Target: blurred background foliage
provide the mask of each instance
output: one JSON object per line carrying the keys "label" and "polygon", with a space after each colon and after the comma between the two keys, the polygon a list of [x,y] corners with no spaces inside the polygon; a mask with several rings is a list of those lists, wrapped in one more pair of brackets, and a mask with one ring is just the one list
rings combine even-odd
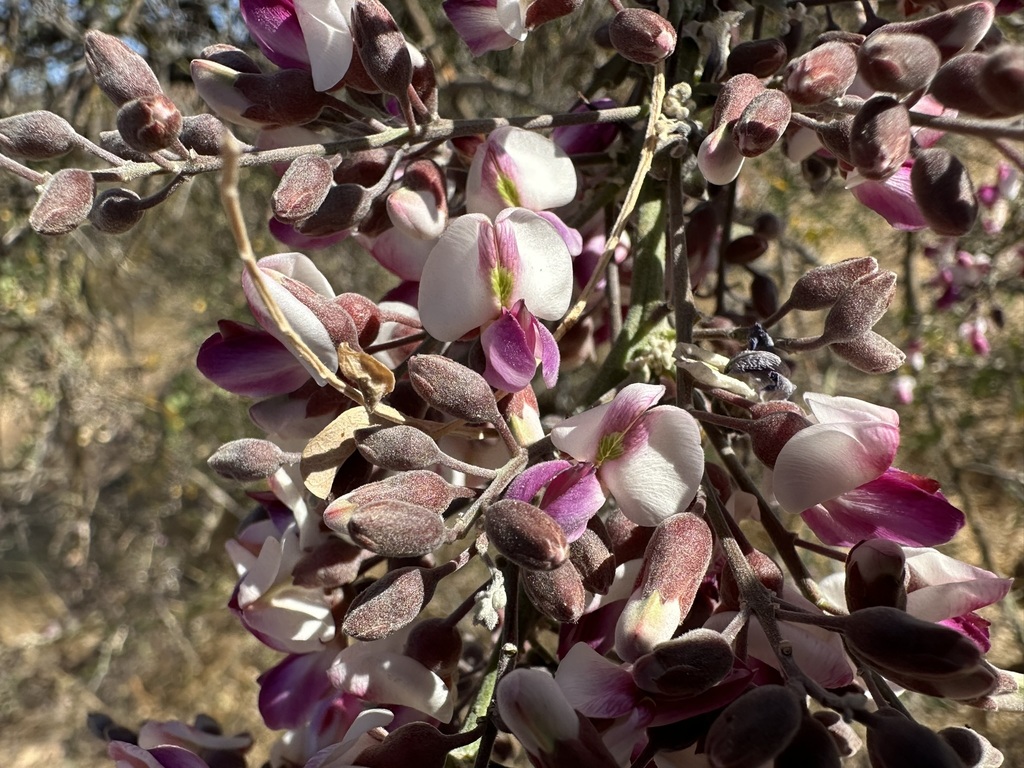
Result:
{"label": "blurred background foliage", "polygon": [[[210,385],[194,369],[194,354],[220,318],[247,319],[233,244],[222,222],[214,177],[196,178],[128,234],[114,239],[85,227],[59,240],[39,238],[26,224],[36,194],[20,179],[0,175],[0,597],[0,751],[9,767],[106,765],[103,746],[83,727],[88,710],[104,710],[129,726],[141,719],[188,719],[200,710],[220,719],[226,729],[256,732],[260,756],[271,739],[258,720],[255,677],[278,658],[237,627],[225,605],[235,580],[222,545],[249,507],[242,493],[206,471],[205,460],[223,441],[258,434],[246,417],[245,404]],[[851,394],[898,408],[905,424],[899,467],[939,478],[971,523],[948,551],[1017,580],[1009,599],[988,613],[994,624],[993,662],[1022,671],[1021,588],[1024,570],[1024,282],[1019,269],[992,269],[968,300],[937,313],[934,264],[921,256],[929,237],[900,234],[854,202],[836,179],[813,196],[797,170],[773,153],[742,175],[739,223],[770,210],[785,222],[786,234],[757,265],[785,289],[810,263],[870,254],[901,275],[902,293],[880,329],[902,348],[917,342],[923,359],[912,404],[898,405],[892,376],[870,378],[827,356],[802,361],[794,378],[803,389]],[[15,0],[0,5],[0,117],[45,107],[63,116],[90,138],[113,126],[113,108],[93,86],[82,59],[81,34],[92,27],[120,36],[144,54],[184,114],[204,111],[188,86],[188,63],[205,45],[223,41],[251,49],[234,2],[34,2]],[[593,80],[595,61],[589,35],[605,12],[594,2],[566,23],[544,26],[523,47],[473,60],[439,20],[439,8],[413,0],[402,4],[399,23],[438,65],[444,115],[517,114],[567,109],[564,100]],[[338,290],[364,290],[374,299],[387,277],[365,255],[344,247],[313,256]],[[279,250],[265,229],[274,177],[268,172],[248,172],[242,183],[256,253]],[[1021,753],[1024,736],[1011,718],[936,706],[941,724],[965,721],[985,732],[1009,755]],[[996,238],[969,237],[960,246],[1003,263],[1024,234],[1024,218],[1019,203]],[[989,319],[990,354],[977,355],[957,331],[963,321],[981,315]],[[992,183],[997,169],[991,151],[962,145],[977,184]],[[813,330],[805,318],[786,325],[792,335]],[[741,272],[730,289],[744,295],[749,276]]]}

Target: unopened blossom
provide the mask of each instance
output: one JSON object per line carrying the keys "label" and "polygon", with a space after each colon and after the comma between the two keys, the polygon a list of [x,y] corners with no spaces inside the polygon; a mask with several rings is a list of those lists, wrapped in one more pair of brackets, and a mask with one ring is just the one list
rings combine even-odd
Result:
{"label": "unopened blossom", "polygon": [[487,52],[507,49],[525,40],[529,32],[537,26],[570,13],[580,5],[580,0],[482,0],[445,0],[441,6],[455,30],[467,45],[474,57]]}
{"label": "unopened blossom", "polygon": [[637,384],[628,385],[612,401],[565,420],[552,430],[551,437],[555,447],[579,461],[596,466],[598,479],[614,498],[625,515],[638,525],[653,526],[672,515],[685,510],[696,496],[704,466],[700,432],[694,419],[686,412],[673,406],[655,406],[666,390],[662,385]]}
{"label": "unopened blossom", "polygon": [[580,537],[586,529],[587,522],[604,504],[605,498],[592,465],[576,464],[562,460],[537,463],[518,476],[506,491],[506,498],[529,502],[537,498],[536,505],[554,519],[565,533],[567,542],[571,543]]}

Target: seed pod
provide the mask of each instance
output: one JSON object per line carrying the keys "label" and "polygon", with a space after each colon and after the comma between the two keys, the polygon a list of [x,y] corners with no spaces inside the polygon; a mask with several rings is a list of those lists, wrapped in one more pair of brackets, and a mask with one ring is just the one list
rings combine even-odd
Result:
{"label": "seed pod", "polygon": [[5,154],[30,160],[44,160],[60,157],[68,153],[77,145],[79,137],[73,127],[61,117],[51,112],[40,110],[0,119],[0,149]]}
{"label": "seed pod", "polygon": [[766,152],[778,142],[788,126],[792,113],[790,101],[785,94],[777,90],[766,90],[755,97],[746,107],[733,128],[732,137],[742,155],[746,157],[756,157]]}
{"label": "seed pod", "polygon": [[229,442],[221,446],[208,460],[208,465],[220,476],[242,482],[252,482],[267,478],[279,469],[285,460],[286,454],[275,444],[264,439],[245,438]]}
{"label": "seed pod", "polygon": [[926,86],[939,68],[941,57],[939,50],[933,41],[921,35],[888,33],[884,26],[868,37],[857,53],[859,73],[874,90],[900,94],[911,93]]}
{"label": "seed pod", "polygon": [[906,360],[906,354],[884,337],[870,330],[850,341],[831,344],[830,349],[856,369],[869,374],[878,374],[889,373],[898,369]]}
{"label": "seed pod", "polygon": [[899,169],[908,156],[911,138],[909,113],[905,105],[888,96],[874,96],[863,105],[855,116],[851,128],[850,157],[857,169],[865,178],[878,181],[887,178]]}
{"label": "seed pod", "polygon": [[814,267],[799,278],[793,287],[786,305],[798,310],[813,311],[830,307],[837,301],[840,296],[858,280],[878,270],[878,263],[873,257],[858,257],[844,260],[833,264]]}
{"label": "seed pod", "polygon": [[904,585],[906,574],[905,565],[906,559],[901,547],[895,543],[884,539],[871,539],[859,543],[847,554],[845,589],[847,607],[852,611],[878,606],[887,606],[904,610],[906,605],[906,589]]}
{"label": "seed pod", "polygon": [[561,565],[568,557],[569,547],[562,529],[554,519],[541,509],[529,503],[512,499],[504,499],[489,506],[485,512],[485,530],[491,544],[508,559],[524,568],[538,570],[551,570]]}
{"label": "seed pod", "polygon": [[619,54],[630,61],[641,64],[652,64],[664,59],[674,51],[677,39],[676,31],[665,18],[650,10],[635,8],[630,8],[617,11],[609,26],[609,35],[611,44]]}
{"label": "seed pod", "polygon": [[854,47],[844,42],[828,42],[810,51],[789,63],[783,74],[783,91],[796,105],[811,106],[844,95],[857,76],[857,60]]}
{"label": "seed pod", "polygon": [[775,760],[773,768],[841,768],[841,760],[839,751],[825,725],[805,711],[799,729],[790,743]]}
{"label": "seed pod", "polygon": [[1018,45],[1003,45],[996,49],[987,59],[982,70],[980,86],[982,94],[988,103],[998,110],[1001,115],[1010,116],[1024,114],[1024,50]]}
{"label": "seed pod", "polygon": [[896,274],[888,270],[883,270],[862,278],[844,292],[830,309],[826,317],[821,338],[822,343],[829,344],[854,340],[872,328],[885,313],[895,294],[896,282]]}
{"label": "seed pod", "polygon": [[989,59],[988,55],[981,53],[966,53],[955,57],[941,66],[929,86],[929,94],[946,107],[980,117],[989,118],[999,116],[1000,112],[985,95],[984,84],[985,76],[984,71]]}
{"label": "seed pod", "polygon": [[500,418],[492,389],[481,375],[446,357],[439,355],[416,355],[409,360],[409,375],[414,389],[429,405],[446,414],[472,422],[486,422],[495,423]]}
{"label": "seed pod", "polygon": [[62,235],[72,231],[86,219],[92,207],[95,190],[95,183],[91,174],[84,170],[74,169],[61,169],[49,179],[45,189],[30,214],[29,223],[33,230],[42,235]]}
{"label": "seed pod", "polygon": [[544,615],[559,623],[576,623],[582,615],[586,604],[585,590],[580,574],[571,562],[567,561],[552,570],[533,570],[524,568],[519,574],[525,591],[533,605]]}
{"label": "seed pod", "polygon": [[312,215],[320,208],[333,184],[333,169],[330,162],[324,156],[304,155],[292,161],[279,183],[272,196],[272,207],[275,217],[281,221],[291,224],[303,221]]}
{"label": "seed pod", "polygon": [[441,461],[442,455],[436,444],[428,435],[413,427],[405,425],[397,425],[383,428],[371,427],[357,430],[354,434],[358,452],[369,462],[384,469],[396,471],[425,469]]}
{"label": "seed pod", "polygon": [[142,220],[145,212],[139,205],[140,198],[134,191],[122,188],[114,188],[105,190],[97,196],[89,213],[88,220],[98,231],[108,234],[121,234],[131,229]]}
{"label": "seed pod", "polygon": [[785,44],[777,38],[768,38],[759,40],[745,41],[733,47],[727,60],[727,71],[730,76],[741,74],[751,74],[758,78],[768,78],[775,74],[786,62],[788,58],[788,54]]}
{"label": "seed pod", "polygon": [[932,148],[919,151],[909,177],[915,201],[932,230],[941,235],[959,237],[970,231],[977,219],[978,211],[978,202],[974,187],[967,170],[957,157],[947,150],[940,148]]}
{"label": "seed pod", "polygon": [[952,747],[927,728],[903,716],[893,709],[879,711],[868,721],[867,736],[867,748],[872,768],[963,768],[963,764]]}
{"label": "seed pod", "polygon": [[347,533],[356,543],[384,557],[397,558],[419,557],[431,553],[443,543],[447,531],[439,514],[428,508],[394,498],[359,506],[347,520]]}
{"label": "seed pod", "polygon": [[695,696],[708,690],[722,681],[731,670],[735,659],[730,643],[718,632],[709,629],[699,628],[685,633],[681,636],[660,644],[651,653],[641,656],[633,665],[632,673],[634,681],[640,689],[652,693],[675,697]]}
{"label": "seed pod", "polygon": [[705,750],[712,768],[755,768],[775,758],[787,747],[802,725],[803,707],[798,696],[789,688],[779,685],[763,685],[745,693],[725,708],[709,729],[705,742]]}
{"label": "seed pod", "polygon": [[365,641],[381,639],[389,636],[411,623],[432,598],[437,585],[441,578],[451,572],[451,567],[442,566],[434,569],[406,567],[390,571],[372,584],[355,598],[349,608],[342,624],[342,631],[351,637]]}
{"label": "seed pod", "polygon": [[132,100],[161,93],[162,89],[154,73],[145,60],[116,37],[95,30],[91,30],[84,35],[85,57],[87,66],[101,91],[118,107]]}

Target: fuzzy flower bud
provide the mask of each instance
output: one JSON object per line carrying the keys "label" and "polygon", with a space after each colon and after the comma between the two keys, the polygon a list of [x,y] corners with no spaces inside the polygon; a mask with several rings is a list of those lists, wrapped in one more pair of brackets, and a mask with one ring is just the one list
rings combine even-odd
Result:
{"label": "fuzzy flower bud", "polygon": [[352,9],[352,34],[358,56],[370,78],[382,92],[392,95],[401,100],[407,97],[413,75],[413,65],[405,39],[387,8],[377,0],[355,0]]}
{"label": "fuzzy flower bud", "polygon": [[854,47],[844,42],[829,42],[814,48],[788,65],[783,73],[783,90],[795,104],[806,106],[811,106],[844,95],[857,76],[857,57]]}
{"label": "fuzzy flower bud", "polygon": [[967,727],[949,727],[939,731],[937,735],[944,741],[951,746],[963,763],[966,768],[997,768],[1003,764],[1004,756],[983,735]]}
{"label": "fuzzy flower bud", "polygon": [[181,146],[179,137],[182,127],[182,115],[174,103],[162,92],[141,97],[122,104],[117,115],[117,128],[122,137],[129,146],[138,151],[149,153],[167,149],[176,149]]}
{"label": "fuzzy flower bud", "polygon": [[958,158],[946,149],[932,148],[921,150],[917,155],[909,176],[915,201],[932,230],[941,235],[959,237],[970,231],[977,219],[978,211],[978,202],[974,187],[967,170]]}
{"label": "fuzzy flower bud", "polygon": [[354,435],[358,451],[367,461],[381,468],[396,471],[425,469],[442,461],[442,455],[433,439],[420,430],[406,425],[398,425],[384,428],[372,427],[357,430]]}
{"label": "fuzzy flower bud", "polygon": [[999,47],[986,60],[981,75],[981,90],[984,97],[1002,116],[1021,115],[1024,111],[1024,50],[1020,46],[1007,44]]}
{"label": "fuzzy flower bud", "polygon": [[304,155],[294,160],[288,167],[272,196],[272,207],[275,217],[286,223],[301,222],[315,213],[324,201],[333,184],[333,169],[330,162],[324,157],[312,155]]}
{"label": "fuzzy flower bud", "polygon": [[582,615],[586,604],[586,592],[580,574],[572,563],[568,561],[551,570],[540,570],[522,569],[520,576],[525,591],[533,604],[541,613],[557,622],[576,623]]}
{"label": "fuzzy flower bud", "polygon": [[266,440],[251,438],[243,438],[222,445],[208,460],[208,465],[220,476],[245,483],[264,479],[274,474],[286,460],[286,454],[275,444]]}
{"label": "fuzzy flower bud", "polygon": [[887,33],[905,33],[921,35],[931,39],[937,46],[944,62],[959,54],[970,51],[984,38],[990,27],[994,18],[994,5],[984,0],[958,6],[912,21],[886,24],[882,29]]}
{"label": "fuzzy flower bud", "polygon": [[599,522],[593,523],[600,518],[592,518],[583,534],[570,544],[570,559],[582,578],[582,582],[587,590],[596,594],[606,594],[613,581],[616,564],[614,556],[604,538],[595,530],[595,526],[604,525]]}
{"label": "fuzzy flower bud", "polygon": [[741,696],[724,709],[708,731],[705,743],[705,750],[712,768],[754,768],[770,761],[783,752],[798,731],[802,721],[803,707],[799,698],[790,688],[771,684],[757,687]]}
{"label": "fuzzy flower bud", "polygon": [[33,230],[42,235],[61,235],[69,233],[85,220],[92,208],[95,191],[95,182],[91,174],[84,170],[74,169],[62,169],[52,176],[47,183],[46,187],[30,214],[29,223]]}
{"label": "fuzzy flower bud", "polygon": [[113,188],[105,190],[97,196],[88,215],[89,222],[99,231],[108,234],[121,234],[128,231],[141,221],[145,212],[139,204],[140,199],[137,193],[131,190],[122,188]]}
{"label": "fuzzy flower bud", "polygon": [[883,539],[873,539],[861,542],[848,553],[846,565],[845,596],[849,610],[854,611],[869,607],[884,606],[906,609],[905,567],[906,558],[901,547],[896,543]]}
{"label": "fuzzy flower bud", "polygon": [[443,520],[440,515],[428,508],[397,499],[389,499],[358,507],[348,519],[347,531],[352,540],[364,547],[380,555],[391,558],[418,557],[432,552],[444,542],[446,531]]}
{"label": "fuzzy flower bud", "polygon": [[775,74],[786,62],[788,58],[788,54],[785,44],[777,38],[765,38],[767,39],[745,41],[732,48],[727,59],[727,71],[730,76],[744,73],[753,75],[758,78],[768,78]]}
{"label": "fuzzy flower bud", "polygon": [[983,84],[985,79],[984,70],[989,58],[986,54],[974,52],[958,55],[941,66],[935,75],[929,88],[929,94],[944,106],[979,117],[990,118],[998,116],[1001,112],[986,97]]}
{"label": "fuzzy flower bud", "polygon": [[179,138],[185,147],[193,150],[200,155],[219,155],[226,128],[222,122],[213,115],[206,113],[183,117],[181,133]]}
{"label": "fuzzy flower bud", "polygon": [[767,90],[754,97],[744,110],[733,129],[732,136],[741,154],[746,157],[753,157],[763,154],[778,142],[788,126],[792,113],[791,103],[786,95],[779,90]]}
{"label": "fuzzy flower bud", "polygon": [[888,339],[870,330],[853,340],[831,344],[830,349],[856,369],[869,374],[884,374],[897,370],[906,360],[906,354]]}
{"label": "fuzzy flower bud", "polygon": [[492,389],[481,375],[447,357],[439,355],[416,355],[409,360],[409,375],[414,389],[430,406],[446,414],[471,422],[487,422],[494,423],[500,418]]}
{"label": "fuzzy flower bud", "polygon": [[897,275],[889,270],[883,270],[862,278],[843,293],[832,307],[825,319],[821,341],[828,344],[854,340],[872,328],[885,313],[895,294]]}
{"label": "fuzzy flower bud", "polygon": [[220,43],[208,46],[200,52],[199,58],[209,60],[227,67],[239,72],[261,75],[262,71],[254,59],[242,50],[232,45]]}
{"label": "fuzzy flower bud", "polygon": [[889,177],[899,169],[908,156],[911,139],[909,113],[905,105],[888,96],[874,96],[863,105],[854,118],[851,128],[850,155],[853,163],[864,178],[878,181]]}
{"label": "fuzzy flower bud", "polygon": [[513,499],[504,499],[489,506],[485,512],[485,530],[491,544],[508,559],[526,569],[551,570],[561,565],[568,558],[569,548],[564,531],[553,518],[541,509],[529,503]]}
{"label": "fuzzy flower bud", "polygon": [[365,641],[382,639],[393,634],[411,623],[432,598],[441,578],[451,572],[451,567],[443,566],[436,568],[403,567],[388,572],[360,593],[352,602],[342,624],[342,631],[351,637]]}
{"label": "fuzzy flower bud", "polygon": [[799,730],[782,753],[775,758],[773,768],[839,768],[841,761],[839,750],[826,726],[806,711],[803,716]]}
{"label": "fuzzy flower bud", "polygon": [[887,709],[879,712],[868,722],[867,737],[867,749],[873,768],[963,768],[963,764],[954,749],[930,729],[903,716],[895,710]]}
{"label": "fuzzy flower bud", "polygon": [[831,307],[845,291],[860,279],[878,270],[878,261],[872,257],[850,258],[833,264],[814,267],[799,278],[793,287],[786,304],[794,309],[805,311],[813,311]]}
{"label": "fuzzy flower bud", "polygon": [[60,157],[68,153],[76,146],[78,138],[76,131],[65,119],[51,112],[40,110],[0,119],[0,149],[5,154],[30,160],[44,160]]}
{"label": "fuzzy flower bud", "polygon": [[823,124],[815,131],[823,146],[837,158],[852,165],[850,153],[850,141],[852,133],[853,116],[847,116],[828,121]]}
{"label": "fuzzy flower bud", "polygon": [[662,643],[651,652],[640,657],[633,665],[632,674],[638,688],[652,693],[675,697],[695,696],[717,685],[731,671],[735,659],[730,643],[719,633],[710,629],[700,628],[685,633],[679,637]]}
{"label": "fuzzy flower bud", "polygon": [[609,34],[612,45],[619,54],[630,61],[641,64],[653,64],[669,56],[675,48],[677,36],[674,28],[665,18],[650,10],[635,8],[619,10],[609,25]]}
{"label": "fuzzy flower bud", "polygon": [[920,35],[887,33],[883,27],[870,35],[857,51],[858,68],[862,77],[875,90],[898,94],[911,93],[926,86],[935,74],[940,64],[941,56],[938,48],[932,40]]}
{"label": "fuzzy flower bud", "polygon": [[108,98],[119,107],[132,100],[161,93],[162,89],[154,73],[145,60],[117,38],[92,29],[84,37],[86,63],[98,86]]}
{"label": "fuzzy flower bud", "polygon": [[739,118],[753,99],[765,91],[764,83],[752,74],[739,74],[729,78],[723,85],[717,96],[710,126],[711,129],[716,129],[723,125]]}
{"label": "fuzzy flower bud", "polygon": [[331,187],[315,212],[299,222],[296,228],[300,233],[313,237],[321,237],[357,227],[369,217],[376,198],[364,187],[358,184],[346,183]]}
{"label": "fuzzy flower bud", "polygon": [[[753,549],[744,556],[751,568],[760,583],[773,593],[781,596],[784,583],[784,575],[775,561],[765,553],[757,549]],[[734,574],[730,568],[725,568],[722,574],[720,582],[720,592],[722,604],[732,610],[738,610],[740,603],[740,593]]]}

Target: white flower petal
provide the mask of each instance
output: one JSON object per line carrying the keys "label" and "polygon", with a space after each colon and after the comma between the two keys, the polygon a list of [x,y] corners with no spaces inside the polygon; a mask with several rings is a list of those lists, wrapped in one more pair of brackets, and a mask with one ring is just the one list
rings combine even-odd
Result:
{"label": "white flower petal", "polygon": [[571,300],[573,280],[572,259],[563,239],[553,225],[537,214],[523,208],[515,208],[502,213],[497,221],[512,225],[521,264],[518,283],[513,290],[513,302],[521,298],[534,316],[546,320],[559,320],[568,309]]}
{"label": "white flower petal", "polygon": [[496,9],[499,22],[506,33],[520,42],[526,39],[528,32],[525,25],[525,9],[523,0],[496,0]]}
{"label": "white flower petal", "polygon": [[295,0],[295,7],[311,64],[314,88],[319,91],[327,91],[337,85],[347,72],[353,55],[353,43],[349,22],[353,4],[352,0]]}
{"label": "white flower petal", "polygon": [[636,707],[638,698],[636,686],[630,673],[625,666],[614,662],[599,654],[586,643],[580,642],[572,647],[559,664],[555,676],[555,680],[567,700],[574,709],[587,717],[612,718],[628,713]]}
{"label": "white flower petal", "polygon": [[899,427],[899,414],[892,409],[850,397],[836,396],[831,396],[820,393],[805,393],[804,398],[805,402],[819,423],[859,422],[866,421],[876,421]]}
{"label": "white flower petal", "polygon": [[551,430],[552,444],[560,451],[568,454],[578,461],[592,463],[595,459],[597,450],[602,434],[602,424],[605,413],[611,408],[611,402],[595,407],[562,421]]}

